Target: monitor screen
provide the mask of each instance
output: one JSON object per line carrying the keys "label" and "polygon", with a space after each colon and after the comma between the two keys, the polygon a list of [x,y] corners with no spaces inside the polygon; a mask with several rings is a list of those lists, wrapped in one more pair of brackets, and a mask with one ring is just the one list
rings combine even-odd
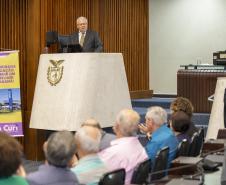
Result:
{"label": "monitor screen", "polygon": [[60,46],[64,47],[69,45],[73,43],[71,43],[71,39],[70,35],[58,35],[58,42],[60,45]]}

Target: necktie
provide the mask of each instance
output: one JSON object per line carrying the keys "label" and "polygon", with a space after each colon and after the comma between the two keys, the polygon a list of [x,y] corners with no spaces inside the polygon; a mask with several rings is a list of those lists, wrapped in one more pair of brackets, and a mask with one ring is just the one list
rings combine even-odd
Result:
{"label": "necktie", "polygon": [[80,40],[80,44],[82,47],[84,43],[85,33],[82,33]]}

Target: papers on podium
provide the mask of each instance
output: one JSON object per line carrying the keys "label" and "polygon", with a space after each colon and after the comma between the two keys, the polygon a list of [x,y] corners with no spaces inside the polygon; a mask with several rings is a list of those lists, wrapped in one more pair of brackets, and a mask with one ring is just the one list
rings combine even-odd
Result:
{"label": "papers on podium", "polygon": [[131,108],[131,103],[127,81],[122,54],[116,53],[62,53],[60,54],[42,54],[40,58],[34,97],[30,123],[30,128],[53,130],[64,130],[75,131],[80,127],[82,122],[89,118],[93,118],[99,121],[102,127],[111,127],[115,121],[116,116],[119,111],[124,108]]}

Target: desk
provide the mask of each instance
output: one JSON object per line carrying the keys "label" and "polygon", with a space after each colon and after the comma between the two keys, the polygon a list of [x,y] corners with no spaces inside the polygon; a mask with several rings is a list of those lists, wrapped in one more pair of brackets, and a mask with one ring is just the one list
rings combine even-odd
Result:
{"label": "desk", "polygon": [[[197,167],[198,163],[203,159],[199,157],[185,157],[181,156],[172,161],[171,166],[169,173],[169,175],[181,176],[184,175],[193,175],[197,173],[198,172]],[[173,168],[177,168],[181,167],[181,168],[177,170],[173,170]]]}
{"label": "desk", "polygon": [[205,185],[220,185],[221,183],[221,179],[222,167],[218,167],[219,169],[218,171],[211,173],[205,173],[204,179]]}
{"label": "desk", "polygon": [[[181,178],[177,178],[186,175],[193,175],[197,173],[197,167],[198,163],[203,159],[199,157],[179,157],[172,162],[173,167],[179,167],[185,165],[191,164],[191,166],[190,167],[174,171],[172,174],[173,171],[169,172],[169,179],[173,179],[166,184],[169,185],[173,185],[186,184],[184,185],[190,184],[195,185],[196,183],[200,181],[194,180],[184,180]],[[205,172],[204,175],[204,179],[205,185],[219,185],[220,183],[221,175],[222,171],[222,167],[218,167],[219,169],[218,171],[214,172]],[[220,157],[223,163],[224,156],[225,155],[218,156]]]}
{"label": "desk", "polygon": [[219,150],[219,152],[224,152],[224,148],[226,144],[226,140],[224,139],[217,139],[215,140],[210,140],[206,141],[203,145],[202,151],[202,155],[205,155],[206,153],[213,152],[217,150]]}
{"label": "desk", "polygon": [[226,77],[226,70],[200,69],[182,69],[177,71],[177,95],[180,96],[188,98],[192,103],[194,107],[194,111],[196,112],[205,113],[210,113],[212,104],[208,101],[208,97],[214,94],[217,80],[218,77]]}
{"label": "desk", "polygon": [[[204,184],[207,185],[220,185],[221,183],[221,179],[222,167],[219,167],[219,170],[215,172],[208,173],[204,173]],[[198,180],[189,180],[181,178],[174,178],[172,179],[168,182],[165,183],[167,185],[196,185],[200,184],[200,181]],[[165,184],[163,183],[158,183],[162,185]]]}

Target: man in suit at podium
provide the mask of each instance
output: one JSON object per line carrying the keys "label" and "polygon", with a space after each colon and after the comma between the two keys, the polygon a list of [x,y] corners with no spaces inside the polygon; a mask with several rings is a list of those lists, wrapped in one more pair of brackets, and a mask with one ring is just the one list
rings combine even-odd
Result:
{"label": "man in suit at podium", "polygon": [[83,52],[102,52],[103,50],[103,45],[100,38],[99,37],[98,33],[94,31],[88,29],[88,22],[87,18],[83,17],[79,17],[78,19],[77,17],[77,24],[78,32],[76,32],[71,35],[72,37],[72,42],[75,44],[79,44],[82,46]]}

